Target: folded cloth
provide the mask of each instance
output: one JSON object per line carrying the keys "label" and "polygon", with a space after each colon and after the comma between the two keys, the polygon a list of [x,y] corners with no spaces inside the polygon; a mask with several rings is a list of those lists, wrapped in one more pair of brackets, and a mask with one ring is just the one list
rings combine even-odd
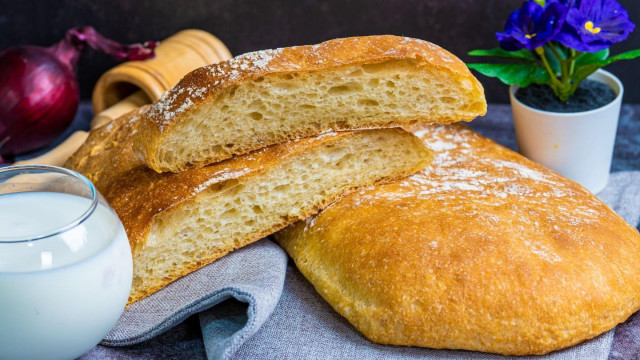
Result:
{"label": "folded cloth", "polygon": [[225,348],[233,349],[236,343],[252,335],[273,311],[281,295],[285,276],[287,257],[283,250],[270,240],[265,239],[238,250],[204,268],[179,279],[160,291],[140,301],[133,303],[122,315],[115,326],[100,344],[114,346],[124,346],[136,344],[150,339],[182,322],[190,316],[232,298],[247,304],[244,308],[242,317],[234,319],[243,325],[228,335],[234,335],[234,340],[224,344]]}
{"label": "folded cloth", "polygon": [[[329,359],[361,358],[368,359],[503,359],[508,357],[475,352],[378,345],[368,341],[328,305],[293,266],[286,267],[286,256],[279,247],[266,239],[230,254],[208,266],[179,280],[157,293],[131,306],[102,344],[127,345],[138,343],[157,335],[200,311],[200,322],[207,359]],[[640,353],[640,342],[635,334],[640,333],[640,317],[636,313],[629,321],[613,330],[580,344],[536,359],[608,359],[629,359]],[[162,348],[153,340],[128,349],[99,346],[82,358],[87,359],[107,358],[134,359],[159,357],[194,360],[205,356],[199,346],[168,353],[166,341],[176,341],[173,347],[178,348],[186,343],[183,326],[169,333],[180,332],[175,338],[164,334]],[[597,195],[633,226],[637,226],[640,219],[640,171],[612,173],[608,186]]]}

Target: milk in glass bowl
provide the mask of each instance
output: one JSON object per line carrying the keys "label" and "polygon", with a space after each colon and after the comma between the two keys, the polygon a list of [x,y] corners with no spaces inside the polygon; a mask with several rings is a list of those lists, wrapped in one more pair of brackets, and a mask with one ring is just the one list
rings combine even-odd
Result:
{"label": "milk in glass bowl", "polygon": [[26,165],[0,168],[0,359],[74,359],[92,348],[110,331],[123,311],[131,289],[132,273],[132,259],[129,244],[123,227],[117,216],[91,183],[83,176],[65,168]]}

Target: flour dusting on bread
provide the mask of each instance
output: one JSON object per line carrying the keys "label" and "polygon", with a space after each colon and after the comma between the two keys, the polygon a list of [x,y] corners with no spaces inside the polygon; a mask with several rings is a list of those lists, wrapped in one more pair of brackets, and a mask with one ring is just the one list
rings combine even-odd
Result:
{"label": "flour dusting on bread", "polygon": [[[420,194],[446,193],[450,196],[457,197],[471,195],[452,192],[452,190],[469,191],[476,191],[482,194],[492,194],[505,200],[508,196],[521,196],[536,198],[541,202],[550,197],[567,197],[576,195],[576,191],[565,187],[565,180],[556,175],[550,175],[537,170],[539,166],[532,163],[523,166],[521,158],[517,160],[489,158],[484,158],[477,153],[483,151],[474,147],[472,143],[478,140],[479,136],[469,129],[461,128],[454,132],[450,131],[446,126],[433,125],[426,129],[419,130],[414,133],[423,139],[426,145],[436,153],[432,166],[419,173],[411,176],[404,185],[410,187],[415,183],[420,185]],[[541,183],[549,184],[541,189]],[[492,172],[485,171],[488,166]]]}
{"label": "flour dusting on bread", "polygon": [[[193,107],[194,103],[198,99],[202,100],[210,89],[227,82],[231,82],[237,80],[241,71],[254,70],[258,70],[269,71],[268,65],[283,49],[270,49],[247,53],[233,58],[224,63],[224,65],[214,64],[202,68],[208,70],[215,80],[200,86],[184,86],[180,84],[172,89],[165,91],[161,97],[151,108],[149,115],[162,117],[165,121],[160,123],[160,128],[163,129],[165,125],[177,115]],[[180,104],[176,103],[179,97],[180,97]],[[186,96],[179,96],[186,92]]]}

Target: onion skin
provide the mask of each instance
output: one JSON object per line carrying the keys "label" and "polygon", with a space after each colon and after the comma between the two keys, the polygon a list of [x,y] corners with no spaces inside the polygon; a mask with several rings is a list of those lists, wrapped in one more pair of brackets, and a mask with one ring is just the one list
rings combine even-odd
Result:
{"label": "onion skin", "polygon": [[48,145],[64,132],[73,120],[78,108],[79,98],[78,82],[74,73],[74,68],[86,45],[121,60],[142,60],[153,57],[157,42],[147,42],[143,44],[124,45],[103,37],[91,27],[77,27],[69,30],[60,42],[50,47],[26,46],[13,47],[0,52],[0,163],[6,160],[11,160],[17,155],[33,151]]}
{"label": "onion skin", "polygon": [[78,82],[70,66],[58,60],[48,49],[34,46],[26,46],[8,49],[0,54],[0,123],[0,155],[9,159],[15,155],[35,150],[50,144],[71,124],[78,108],[79,98]]}

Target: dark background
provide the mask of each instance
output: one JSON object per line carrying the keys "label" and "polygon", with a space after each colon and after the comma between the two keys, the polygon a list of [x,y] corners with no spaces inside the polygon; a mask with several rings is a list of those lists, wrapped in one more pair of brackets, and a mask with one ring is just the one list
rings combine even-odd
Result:
{"label": "dark background", "polygon": [[[498,46],[493,33],[501,31],[508,14],[521,4],[522,0],[340,0],[322,1],[300,0],[270,1],[206,0],[185,0],[179,1],[157,0],[128,1],[124,0],[0,0],[0,49],[19,44],[50,45],[60,40],[68,28],[81,25],[91,25],[106,36],[122,42],[134,42],[163,39],[182,29],[197,28],[208,31],[220,38],[234,55],[261,49],[320,42],[332,38],[358,35],[393,34],[421,38],[442,46],[468,62],[472,59],[465,54],[473,48],[489,48]],[[94,84],[100,75],[116,63],[105,55],[88,50],[80,61],[77,71],[83,98],[89,98]],[[640,103],[640,59],[610,65],[607,69],[620,77],[625,86],[624,102]],[[489,102],[508,102],[506,86],[493,79],[478,76],[484,85]],[[640,30],[635,30],[629,39],[612,47],[612,54],[640,47]],[[632,21],[640,25],[640,0],[618,0],[629,12]]]}

